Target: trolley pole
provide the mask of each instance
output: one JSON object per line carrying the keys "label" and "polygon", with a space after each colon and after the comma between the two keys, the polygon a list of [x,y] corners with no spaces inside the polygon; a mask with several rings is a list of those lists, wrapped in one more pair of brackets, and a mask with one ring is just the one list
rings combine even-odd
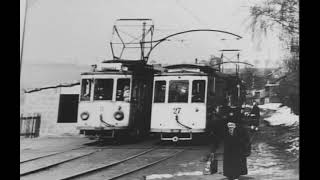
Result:
{"label": "trolley pole", "polygon": [[141,47],[141,58],[144,62],[145,58],[144,53],[144,49],[145,35],[146,22],[143,22],[142,34]]}
{"label": "trolley pole", "polygon": [[20,81],[21,79],[21,73],[22,67],[22,63],[24,48],[25,34],[26,24],[27,18],[28,4],[28,0],[25,0],[25,7],[24,22],[23,28],[22,39],[21,45],[20,60]]}

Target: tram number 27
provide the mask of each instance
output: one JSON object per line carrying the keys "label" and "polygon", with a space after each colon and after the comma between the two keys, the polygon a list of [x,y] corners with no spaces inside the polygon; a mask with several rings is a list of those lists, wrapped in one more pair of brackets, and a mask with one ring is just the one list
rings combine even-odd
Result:
{"label": "tram number 27", "polygon": [[175,114],[179,114],[181,109],[180,107],[176,107],[178,108],[173,108],[173,113]]}

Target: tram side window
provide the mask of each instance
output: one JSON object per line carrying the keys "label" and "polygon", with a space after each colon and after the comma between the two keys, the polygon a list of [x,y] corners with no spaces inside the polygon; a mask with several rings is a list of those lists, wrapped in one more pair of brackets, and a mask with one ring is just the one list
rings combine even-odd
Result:
{"label": "tram side window", "polygon": [[94,94],[94,100],[112,100],[113,86],[113,79],[95,79]]}
{"label": "tram side window", "polygon": [[156,103],[165,102],[165,97],[166,85],[166,81],[155,81],[155,89],[154,102]]}
{"label": "tram side window", "polygon": [[187,103],[188,101],[188,93],[189,81],[187,80],[173,80],[169,82],[169,97],[168,102],[171,103],[175,102],[182,103],[180,102]]}
{"label": "tram side window", "polygon": [[91,88],[91,83],[92,85],[91,81],[92,83],[91,79],[82,79],[81,88],[81,95],[80,100],[83,101],[88,101],[90,100]]}
{"label": "tram side window", "polygon": [[124,101],[129,102],[130,94],[130,79],[118,79],[117,82],[116,101]]}
{"label": "tram side window", "polygon": [[205,96],[205,81],[203,80],[194,80],[192,83],[192,102],[204,102]]}

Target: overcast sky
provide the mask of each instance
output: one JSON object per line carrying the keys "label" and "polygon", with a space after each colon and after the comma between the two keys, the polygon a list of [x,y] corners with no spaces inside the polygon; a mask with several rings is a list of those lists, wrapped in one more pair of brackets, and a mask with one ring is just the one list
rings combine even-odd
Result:
{"label": "overcast sky", "polygon": [[[211,55],[215,55],[219,56],[218,50],[225,48],[237,48],[242,50],[240,60],[250,62],[259,67],[268,66],[273,66],[279,59],[281,55],[280,45],[276,35],[269,35],[259,47],[251,38],[251,32],[247,29],[249,16],[248,7],[252,1],[246,0],[29,0],[29,6],[26,27],[23,59],[23,63],[33,64],[72,63],[89,65],[94,64],[103,59],[111,59],[112,57],[109,45],[112,36],[112,27],[116,19],[121,18],[150,18],[154,20],[155,30],[155,39],[177,32],[192,29],[216,29],[231,32],[239,35],[244,38],[239,41],[231,40],[221,41],[222,36],[217,33],[194,33],[182,35],[174,39],[183,41],[178,41],[166,42],[158,46],[151,55],[150,60],[154,60],[160,63],[169,63],[194,62],[194,58],[203,59],[207,59]],[[20,0],[21,4],[21,30],[23,26],[25,0]],[[230,36],[224,36],[228,38],[233,38]],[[265,63],[269,60],[269,64]]]}

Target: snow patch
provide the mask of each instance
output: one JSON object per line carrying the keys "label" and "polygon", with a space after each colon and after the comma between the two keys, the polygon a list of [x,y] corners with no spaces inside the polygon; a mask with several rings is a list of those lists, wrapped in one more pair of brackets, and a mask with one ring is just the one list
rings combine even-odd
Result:
{"label": "snow patch", "polygon": [[199,171],[196,171],[192,172],[180,172],[173,174],[154,174],[146,176],[146,178],[144,179],[149,180],[158,179],[169,178],[173,178],[175,176],[192,176],[203,175],[203,172]]}
{"label": "snow patch", "polygon": [[[289,126],[293,128],[299,127],[299,116],[292,113],[290,108],[286,106],[284,106],[280,107],[281,103],[270,103],[262,105],[258,106],[262,109],[267,110],[275,110],[275,111],[270,117],[263,119],[269,122],[272,126],[278,125],[282,125]],[[299,137],[294,137],[290,136],[292,137],[287,137],[284,141],[285,143],[289,143],[290,144],[288,149],[285,150],[295,155],[299,155]]]}
{"label": "snow patch", "polygon": [[257,165],[259,164],[256,165],[259,166],[266,168],[267,168],[279,165],[277,162],[265,162],[262,164]]}
{"label": "snow patch", "polygon": [[261,105],[259,107],[262,109],[275,110],[276,112],[269,117],[264,119],[265,120],[269,122],[271,126],[272,124],[273,126],[277,125],[281,125],[290,126],[296,125],[295,126],[299,124],[299,116],[294,114],[295,113],[291,113],[291,109],[289,107],[285,106],[280,107],[281,103],[271,103],[267,104]]}
{"label": "snow patch", "polygon": [[259,105],[259,108],[264,109],[274,110],[278,110],[281,104],[282,103],[265,103],[267,104]]}
{"label": "snow patch", "polygon": [[298,137],[296,138],[295,138],[289,141],[291,142],[291,143],[289,148],[285,150],[287,151],[294,154],[298,154],[299,152],[299,137]]}
{"label": "snow patch", "polygon": [[154,174],[146,176],[146,180],[158,179],[167,178],[171,178],[174,176],[170,174]]}
{"label": "snow patch", "polygon": [[191,166],[196,164],[194,163],[196,162],[188,162],[190,163],[180,164],[180,166],[185,167]]}

